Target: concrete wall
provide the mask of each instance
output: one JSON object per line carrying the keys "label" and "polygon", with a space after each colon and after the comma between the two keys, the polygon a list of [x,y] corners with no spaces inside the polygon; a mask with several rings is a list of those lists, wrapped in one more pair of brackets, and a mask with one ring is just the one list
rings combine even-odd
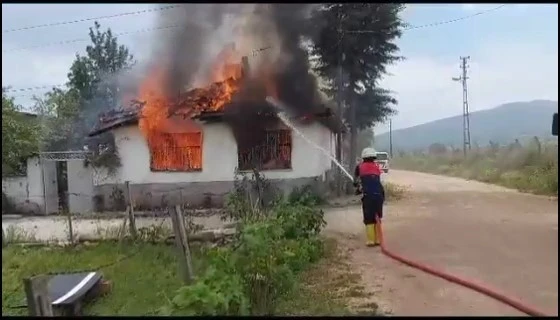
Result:
{"label": "concrete wall", "polygon": [[[170,202],[174,203],[181,199],[194,205],[211,202],[215,205],[222,204],[223,196],[232,189],[235,169],[238,163],[236,142],[230,128],[224,122],[203,125],[202,170],[197,172],[151,172],[150,167],[150,154],[146,139],[136,126],[123,127],[113,131],[122,165],[112,177],[102,170],[96,172],[94,182],[96,189],[98,205],[113,208],[121,199],[115,199],[121,196],[127,197],[123,186],[125,181],[130,181],[133,197],[137,204],[145,207],[164,206]],[[262,171],[264,175],[281,189],[287,192],[295,186],[310,184],[319,184],[326,180],[326,172],[331,169],[331,161],[322,151],[308,143],[304,138],[292,132],[292,169]],[[323,149],[334,153],[334,139],[330,131],[318,123],[297,127],[308,140],[315,142]]]}
{"label": "concrete wall", "polygon": [[38,157],[32,157],[27,160],[27,167],[26,176],[16,177],[8,177],[2,179],[2,191],[15,206],[16,212],[31,214],[45,214],[45,200],[41,168]]}
{"label": "concrete wall", "polygon": [[85,160],[69,160],[67,163],[68,195],[68,207],[71,213],[84,213],[91,212],[93,208],[94,185],[93,184],[93,171],[91,166],[85,166]]}

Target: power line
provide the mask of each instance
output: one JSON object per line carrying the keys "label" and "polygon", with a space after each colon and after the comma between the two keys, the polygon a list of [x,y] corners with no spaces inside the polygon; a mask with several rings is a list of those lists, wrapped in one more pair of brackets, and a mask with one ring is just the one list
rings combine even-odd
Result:
{"label": "power line", "polygon": [[11,29],[6,29],[1,32],[3,33],[8,33],[33,29],[49,27],[64,25],[72,24],[90,21],[94,20],[98,20],[114,18],[127,16],[161,11],[179,7],[179,5],[171,5],[169,6],[149,9],[131,12],[127,12],[111,15],[93,17],[75,20],[58,22],[49,23],[29,26]]}
{"label": "power line", "polygon": [[[409,26],[404,28],[405,31],[409,30],[425,28],[438,26],[457,22],[468,19],[485,14],[498,10],[506,6],[508,4],[504,4],[487,10],[477,12],[477,13],[450,20],[441,21],[422,25],[414,26]],[[355,30],[351,31],[342,31],[348,33],[374,33],[379,31],[371,30]]]}
{"label": "power line", "polygon": [[33,91],[45,89],[52,89],[52,88],[64,86],[64,84],[59,84],[57,85],[49,85],[37,86],[24,88],[12,89],[8,89],[4,91],[6,92],[20,92]]}
{"label": "power line", "polygon": [[[486,10],[482,11],[466,16],[450,20],[441,21],[422,25],[405,27],[404,30],[408,30],[424,28],[433,27],[456,22],[468,19],[500,9],[506,6],[505,4]],[[91,39],[78,39],[63,41],[60,42],[20,48],[2,51],[3,52],[10,52],[57,45],[88,41]],[[116,36],[127,35],[137,33],[147,32],[159,30],[173,29],[182,26],[180,25],[171,25],[171,26],[152,28],[126,32],[116,34]],[[49,89],[55,87],[64,86],[62,83],[57,85],[48,85],[36,87],[32,87],[17,89],[11,89],[5,91],[7,92],[18,92],[31,91],[43,89]],[[372,33],[377,31],[367,30],[357,30],[353,31],[341,31],[345,33]],[[169,9],[172,7],[178,7],[176,6],[163,7]],[[87,18],[91,20],[95,18]]]}
{"label": "power line", "polygon": [[[11,52],[20,51],[38,48],[47,47],[58,45],[63,45],[73,43],[90,41],[92,39],[86,38],[82,38],[80,39],[67,40],[63,41],[50,43],[45,44],[18,48],[5,50],[1,51],[4,53]],[[181,25],[173,25],[169,26],[141,29],[132,31],[119,33],[115,34],[115,36],[120,36],[148,32],[176,28],[183,26]]]}
{"label": "power line", "polygon": [[[422,25],[405,27],[403,30],[409,30],[433,27],[456,22],[468,19],[484,14],[485,14],[499,9],[507,5],[504,4],[494,8],[478,12],[474,14],[450,20],[436,22]],[[81,42],[89,41],[89,38],[82,38],[78,39],[75,39],[49,43],[36,45],[32,46],[3,50],[2,53],[6,53],[34,49],[38,48],[49,47],[59,45],[63,45]],[[148,32],[171,29],[182,27],[182,25],[171,25],[171,26],[143,29],[132,31],[115,34],[115,36],[131,35],[132,34]],[[372,30],[355,30],[351,31],[340,31],[346,33],[374,33],[378,31]]]}

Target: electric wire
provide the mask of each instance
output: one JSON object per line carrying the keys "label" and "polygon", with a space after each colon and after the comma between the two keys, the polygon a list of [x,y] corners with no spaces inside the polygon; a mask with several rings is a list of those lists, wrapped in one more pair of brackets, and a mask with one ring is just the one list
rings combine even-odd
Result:
{"label": "electric wire", "polygon": [[[403,28],[404,31],[424,28],[435,27],[446,24],[453,23],[468,19],[495,11],[506,6],[505,4],[491,9],[478,12],[473,14],[450,20],[440,21],[422,25],[414,26],[410,26]],[[89,41],[89,38],[81,38],[77,39],[74,39],[48,43],[3,50],[3,53],[15,52],[41,48],[75,43]],[[161,27],[149,28],[119,33],[115,34],[115,36],[121,36],[163,30],[173,29],[183,27],[183,24],[172,25]],[[341,33],[372,33],[377,32],[374,30],[342,30]]]}
{"label": "electric wire", "polygon": [[17,28],[9,29],[2,30],[2,33],[9,33],[40,28],[52,27],[57,26],[66,25],[84,22],[90,21],[122,17],[135,15],[147,13],[156,12],[167,10],[179,7],[179,5],[171,5],[162,7],[143,10],[130,12],[125,12],[117,14],[101,16],[80,19],[74,20],[57,22],[41,24],[21,27]]}

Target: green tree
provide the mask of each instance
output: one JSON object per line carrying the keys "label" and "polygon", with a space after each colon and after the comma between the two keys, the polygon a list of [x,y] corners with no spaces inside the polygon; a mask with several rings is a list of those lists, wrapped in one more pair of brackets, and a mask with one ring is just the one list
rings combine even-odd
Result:
{"label": "green tree", "polygon": [[42,150],[57,150],[59,151],[66,150],[76,141],[80,141],[82,132],[74,130],[75,126],[75,120],[77,117],[79,109],[79,97],[76,91],[71,91],[56,88],[47,93],[43,99],[35,98],[35,110],[41,118],[40,125],[41,130],[40,145]]}
{"label": "green tree", "polygon": [[[117,75],[131,67],[134,63],[134,59],[126,46],[118,44],[117,39],[110,29],[102,31],[99,23],[95,22],[94,27],[89,30],[91,44],[86,47],[86,55],[81,57],[78,53],[70,69],[67,86],[71,92],[77,92],[80,102],[78,110],[79,116],[77,122],[84,138],[97,121],[99,113],[115,108],[119,105],[119,88],[117,80]],[[109,135],[105,135],[92,144],[110,143],[112,139]]]}
{"label": "green tree", "polygon": [[[398,55],[399,49],[395,42],[401,35],[404,24],[399,15],[405,6],[401,4],[355,3],[327,4],[312,13],[312,28],[318,31],[311,44],[311,51],[316,60],[315,72],[324,79],[327,85],[325,92],[332,98],[339,98],[345,102],[344,118],[350,127],[351,141],[350,159],[356,158],[357,137],[358,131],[368,127],[377,122],[381,122],[394,113],[393,105],[397,102],[388,90],[379,87],[378,83],[387,72],[387,66],[403,58]],[[342,77],[339,76],[342,69]]]}
{"label": "green tree", "polygon": [[356,111],[360,116],[360,128],[364,128],[386,118],[394,112],[390,105],[396,102],[389,91],[378,87],[378,83],[385,74],[387,66],[402,59],[398,54],[399,48],[394,42],[401,36],[404,23],[398,15],[404,8],[403,4],[350,3],[348,4],[331,4],[323,6],[318,10],[314,11],[312,18],[314,26],[319,31],[312,43],[311,48],[313,54],[316,58],[316,67],[314,71],[328,83],[326,92],[332,97],[336,97],[338,92],[338,85],[339,67],[342,66],[344,85],[342,91],[343,97],[347,105],[357,105]]}
{"label": "green tree", "polygon": [[21,174],[25,168],[24,164],[27,158],[38,151],[38,132],[37,123],[33,120],[34,116],[21,112],[21,108],[15,104],[13,97],[7,96],[7,89],[3,87],[2,90],[2,176],[17,174]]}
{"label": "green tree", "polygon": [[[91,161],[103,160],[95,164],[113,166],[118,164],[118,157],[115,153],[113,136],[109,133],[93,138],[87,138],[88,133],[96,123],[100,113],[116,108],[120,103],[118,77],[121,73],[131,68],[135,64],[134,59],[126,46],[120,45],[110,29],[102,31],[99,23],[95,22],[93,27],[89,29],[89,37],[92,43],[87,46],[85,55],[77,54],[68,74],[67,90],[53,90],[42,100],[38,101],[37,108],[50,119],[46,120],[49,139],[45,144],[50,150],[82,149],[83,145],[88,145],[95,154]],[[104,150],[105,154],[101,155],[99,150]]]}

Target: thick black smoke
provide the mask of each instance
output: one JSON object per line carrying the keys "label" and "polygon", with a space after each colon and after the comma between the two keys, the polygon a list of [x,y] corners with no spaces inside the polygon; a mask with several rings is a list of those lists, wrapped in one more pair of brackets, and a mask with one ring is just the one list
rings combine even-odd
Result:
{"label": "thick black smoke", "polygon": [[179,92],[184,91],[187,86],[192,86],[202,67],[208,62],[209,48],[213,43],[219,43],[220,39],[216,39],[218,31],[223,28],[227,18],[239,15],[245,5],[194,3],[181,4],[176,8],[164,11],[159,18],[158,25],[162,28],[171,27],[172,32],[170,36],[160,41],[153,57],[153,63],[165,69],[166,81],[165,87],[169,97],[176,97]]}
{"label": "thick black smoke", "polygon": [[310,64],[308,51],[302,47],[302,39],[312,37],[310,33],[310,24],[308,21],[309,14],[312,8],[317,5],[311,4],[271,4],[272,8],[270,11],[270,18],[276,27],[279,40],[281,44],[281,51],[287,58],[286,63],[278,69],[275,78],[278,91],[278,96],[280,100],[293,109],[296,114],[301,114],[312,111],[320,103],[318,86],[316,77],[310,73],[311,68]]}
{"label": "thick black smoke", "polygon": [[[308,51],[302,47],[302,40],[311,37],[308,17],[316,4],[185,4],[171,14],[162,14],[160,25],[177,24],[181,25],[168,40],[164,42],[155,57],[156,61],[165,61],[167,72],[166,87],[171,98],[187,87],[193,87],[218,50],[222,48],[229,42],[241,39],[237,47],[246,51],[240,53],[249,57],[251,75],[233,103],[226,108],[226,120],[231,126],[240,149],[249,149],[266,143],[265,129],[274,124],[274,118],[264,117],[267,107],[259,71],[265,69],[271,72],[278,99],[291,109],[290,114],[299,115],[316,111],[321,102],[317,81],[311,70]],[[251,52],[265,47],[270,49],[260,51],[256,56]],[[261,100],[253,98],[262,93]]]}

